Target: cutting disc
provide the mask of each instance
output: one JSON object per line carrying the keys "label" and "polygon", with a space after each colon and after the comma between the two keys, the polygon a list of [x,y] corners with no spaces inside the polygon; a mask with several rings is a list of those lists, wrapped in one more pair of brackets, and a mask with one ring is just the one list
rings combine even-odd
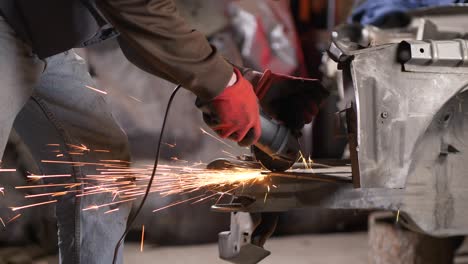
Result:
{"label": "cutting disc", "polygon": [[267,154],[258,148],[254,146],[252,146],[252,152],[256,160],[266,169],[270,171],[277,172],[282,172],[287,170],[292,167],[295,163],[295,160],[291,161],[279,158],[275,159],[271,157]]}

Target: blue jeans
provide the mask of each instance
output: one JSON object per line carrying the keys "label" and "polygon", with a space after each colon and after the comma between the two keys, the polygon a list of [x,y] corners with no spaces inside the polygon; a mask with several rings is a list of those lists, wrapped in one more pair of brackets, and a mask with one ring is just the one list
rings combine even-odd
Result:
{"label": "blue jeans", "polygon": [[[95,162],[99,160],[129,160],[129,151],[128,142],[125,134],[115,121],[107,105],[104,95],[85,87],[86,85],[96,87],[83,60],[73,50],[42,60],[38,59],[32,52],[30,47],[19,39],[0,15],[0,155],[3,155],[6,143],[14,122],[16,132],[20,135],[39,166],[37,174],[71,174],[73,177],[44,180],[44,183],[62,183],[79,182],[88,175],[97,174],[95,166],[78,167],[67,164],[53,164],[41,163],[40,160],[49,159],[57,160],[56,153],[46,151],[46,145],[51,143],[60,144],[61,154],[70,152],[68,144],[85,145],[91,149],[107,149],[109,153],[90,152],[83,156],[66,154],[61,160],[77,162]],[[56,204],[60,258],[60,263],[81,263],[85,264],[100,263],[111,263],[115,245],[125,228],[131,204],[127,203],[107,207],[100,210],[83,211],[82,209],[96,204],[110,203],[113,195],[106,194],[78,197],[72,194],[53,198],[59,201]],[[104,211],[116,209],[120,209],[110,214],[103,214]],[[118,263],[122,262],[121,252]]]}

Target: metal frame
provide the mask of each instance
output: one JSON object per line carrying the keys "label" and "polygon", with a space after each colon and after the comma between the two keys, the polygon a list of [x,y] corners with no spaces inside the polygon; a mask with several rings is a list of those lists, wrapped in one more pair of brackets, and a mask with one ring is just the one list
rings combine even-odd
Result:
{"label": "metal frame", "polygon": [[[364,48],[357,43],[335,40],[328,52],[342,70],[344,87],[353,93],[346,105],[347,128],[350,147],[350,160],[343,164],[332,164],[328,167],[320,166],[307,170],[296,170],[279,174],[271,173],[266,182],[243,188],[232,203],[215,206],[214,210],[225,212],[246,212],[253,213],[285,211],[306,206],[339,209],[369,209],[399,211],[399,221],[410,229],[430,235],[442,237],[468,234],[468,174],[468,70],[468,42],[462,39],[425,41],[415,40],[371,46]],[[427,21],[420,25],[426,27],[418,36],[437,35],[437,29]],[[267,192],[267,185],[276,187]]]}

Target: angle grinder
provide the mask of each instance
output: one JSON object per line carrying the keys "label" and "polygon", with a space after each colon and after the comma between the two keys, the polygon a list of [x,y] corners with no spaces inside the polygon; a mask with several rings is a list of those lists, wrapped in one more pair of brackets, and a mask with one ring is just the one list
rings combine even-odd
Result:
{"label": "angle grinder", "polygon": [[[277,172],[287,170],[293,166],[299,158],[300,150],[299,138],[301,129],[304,125],[304,119],[302,118],[303,104],[307,102],[306,98],[313,99],[317,106],[330,94],[318,80],[283,75],[274,73],[268,70],[262,73],[254,71],[250,69],[243,69],[242,71],[245,78],[249,80],[253,85],[258,98],[261,110],[260,114],[261,132],[260,138],[256,144],[251,147],[255,160],[261,164],[265,169]],[[200,102],[198,105],[204,113],[210,115],[210,110],[201,106]]]}
{"label": "angle grinder", "polygon": [[287,127],[270,118],[262,112],[260,116],[261,130],[262,132],[260,138],[256,144],[251,147],[255,159],[265,168],[271,171],[284,171],[292,167],[299,157],[300,145],[297,136]]}

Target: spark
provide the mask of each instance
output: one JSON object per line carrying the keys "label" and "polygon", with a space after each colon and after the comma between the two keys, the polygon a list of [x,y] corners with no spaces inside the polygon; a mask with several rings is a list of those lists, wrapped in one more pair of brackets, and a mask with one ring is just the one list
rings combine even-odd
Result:
{"label": "spark", "polygon": [[265,193],[264,202],[265,204],[267,199],[267,198],[270,191],[270,187],[271,186],[267,185],[267,192]]}
{"label": "spark", "polygon": [[58,192],[51,195],[53,197],[63,196],[69,193],[66,191],[63,192]]}
{"label": "spark", "polygon": [[63,157],[65,155],[61,154],[57,154],[56,157]]}
{"label": "spark", "polygon": [[100,208],[107,206],[119,204],[136,200],[136,198],[131,198],[133,199],[128,199],[115,202],[108,203],[99,205],[95,205],[91,206],[88,207],[83,209],[83,211],[94,210],[98,210]]}
{"label": "spark", "polygon": [[0,221],[4,228],[5,227],[6,227],[4,220],[0,217]]}
{"label": "spark", "polygon": [[71,174],[65,174],[49,175],[40,175],[30,174],[32,175],[28,175],[27,178],[31,178],[32,179],[37,180],[45,178],[56,178],[71,177]]}
{"label": "spark", "polygon": [[142,101],[135,97],[131,96],[129,96],[130,98],[138,102],[142,103]]}
{"label": "spark", "polygon": [[22,189],[39,188],[58,187],[62,187],[64,186],[72,188],[78,186],[86,184],[87,183],[66,183],[64,184],[52,184],[38,185],[20,186],[16,186],[15,189]]}
{"label": "spark", "polygon": [[91,150],[88,147],[82,144],[78,145],[71,144],[67,144],[68,147],[69,145],[69,147],[77,150],[79,151],[88,152]]}
{"label": "spark", "polygon": [[41,160],[42,163],[53,163],[62,164],[79,165],[90,165],[103,166],[107,166],[110,165],[106,163],[102,163],[84,162],[80,162],[66,161],[48,160]]}
{"label": "spark", "polygon": [[217,137],[211,134],[202,128],[199,129],[203,132],[202,133],[207,135],[219,142],[231,148],[232,148],[234,147],[230,145],[223,141]]}
{"label": "spark", "polygon": [[119,208],[114,208],[116,209],[109,210],[105,212],[104,213],[104,214],[108,214],[119,211]]}
{"label": "spark", "polygon": [[16,169],[0,169],[0,172],[16,172]]}
{"label": "spark", "polygon": [[[131,164],[131,162],[122,160],[101,160],[99,161],[104,162],[119,163],[124,163]],[[129,169],[131,169],[130,167]]]}
{"label": "spark", "polygon": [[[21,217],[21,214],[18,214],[12,218],[9,220],[8,220],[6,224],[10,224],[9,223],[14,221],[20,217]],[[3,220],[2,221],[3,223]]]}
{"label": "spark", "polygon": [[57,201],[58,200],[54,200],[50,201],[44,202],[32,204],[18,207],[11,207],[11,209],[12,211],[16,211],[24,209],[33,207],[38,206],[49,204],[56,203]]}
{"label": "spark", "polygon": [[[133,201],[144,195],[152,170],[152,165],[147,165],[129,168],[130,162],[121,160],[100,160],[96,162],[81,162],[54,160],[43,160],[44,163],[67,164],[71,166],[91,166],[95,168],[97,174],[90,174],[76,179],[80,182],[74,183],[20,186],[15,188],[20,189],[51,187],[62,188],[54,192],[24,196],[28,198],[36,198],[46,196],[54,197],[66,195],[72,193],[77,197],[81,197],[102,194],[108,194],[113,201],[105,204],[96,204],[81,210],[85,211],[98,210],[103,207]],[[161,164],[156,173],[157,179],[150,188],[150,193],[165,197],[171,195],[191,194],[200,191],[204,191],[202,195],[183,200],[179,200],[160,208],[156,208],[153,212],[157,212],[177,205],[189,202],[195,204],[215,197],[218,203],[224,195],[232,195],[232,192],[249,184],[260,183],[267,177],[260,169],[242,168],[223,170],[212,170],[198,167],[206,163],[200,163],[178,165],[172,164]],[[70,174],[56,175],[32,175],[28,178],[35,179],[61,177],[70,177]],[[13,207],[17,210],[43,204],[39,203],[23,207]],[[108,209],[104,214],[108,214],[117,211]],[[75,145],[83,149],[90,149],[82,145]],[[77,186],[83,186],[79,189],[71,189]]]}
{"label": "spark", "polygon": [[143,252],[144,245],[144,241],[145,227],[146,226],[142,225],[142,230],[141,239],[140,252]]}
{"label": "spark", "polygon": [[299,151],[300,156],[300,160],[301,160],[304,166],[304,169],[311,169],[310,165],[309,164],[303,155],[302,151]]}
{"label": "spark", "polygon": [[179,159],[180,158],[175,157],[171,157],[171,160],[177,161],[185,163],[188,163],[188,161]]}
{"label": "spark", "polygon": [[400,215],[400,210],[398,209],[396,217],[396,223],[400,222],[399,221]]}
{"label": "spark", "polygon": [[106,150],[96,149],[98,150],[94,150],[94,152],[110,153],[110,150]]}
{"label": "spark", "polygon": [[47,144],[47,146],[55,146],[59,147],[61,145],[59,144]]}
{"label": "spark", "polygon": [[55,192],[53,193],[44,193],[40,194],[28,195],[23,196],[26,198],[34,198],[48,196],[52,196],[56,193]]}
{"label": "spark", "polygon": [[174,206],[177,205],[185,203],[202,197],[205,196],[203,195],[205,194],[201,195],[187,199],[173,203],[170,204],[166,206],[153,210],[153,212],[157,212]]}
{"label": "spark", "polygon": [[[212,194],[204,197],[192,203],[192,204],[196,204],[202,202],[211,198],[217,195],[221,195],[220,194],[219,192],[216,192]],[[237,188],[237,187],[231,190],[229,191],[232,191]]]}
{"label": "spark", "polygon": [[175,142],[174,144],[166,143],[163,142],[163,144],[171,148],[175,148],[176,146]]}
{"label": "spark", "polygon": [[89,89],[90,89],[102,94],[107,95],[107,92],[102,90],[100,90],[96,88],[86,85],[84,86]]}

